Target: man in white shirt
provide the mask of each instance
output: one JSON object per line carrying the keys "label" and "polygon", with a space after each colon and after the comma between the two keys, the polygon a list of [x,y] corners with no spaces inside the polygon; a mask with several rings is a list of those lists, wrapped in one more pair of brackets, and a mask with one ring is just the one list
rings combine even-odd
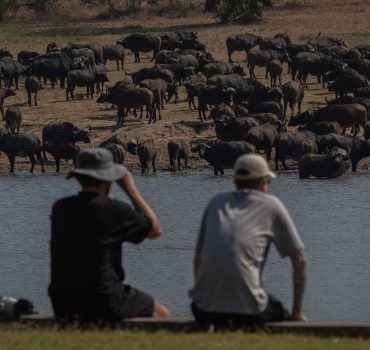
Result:
{"label": "man in white shirt", "polygon": [[[267,194],[270,179],[275,178],[275,174],[271,172],[265,160],[261,156],[249,154],[239,157],[234,166],[234,180],[237,190],[232,192],[218,194],[210,202],[204,213],[197,244],[194,262],[195,276],[195,286],[190,292],[193,314],[200,325],[205,328],[212,324],[220,328],[253,324],[262,324],[266,322],[281,321],[288,319],[302,321],[306,318],[301,312],[305,280],[306,259],[303,252],[304,245],[287,210],[277,197]],[[270,243],[274,244],[282,257],[289,256],[293,267],[294,292],[292,312],[290,316],[280,302],[267,294],[262,285],[262,274]]]}

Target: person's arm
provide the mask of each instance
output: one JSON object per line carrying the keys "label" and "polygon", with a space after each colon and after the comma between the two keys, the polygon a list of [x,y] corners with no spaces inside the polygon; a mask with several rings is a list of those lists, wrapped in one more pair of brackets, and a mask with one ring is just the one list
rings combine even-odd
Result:
{"label": "person's arm", "polygon": [[303,252],[298,253],[290,256],[292,264],[293,272],[293,287],[294,291],[293,300],[293,305],[291,317],[291,320],[296,321],[307,321],[306,317],[302,313],[302,306],[306,275],[306,258]]}
{"label": "person's arm", "polygon": [[161,234],[161,228],[160,223],[157,217],[154,212],[141,195],[137,188],[132,174],[128,172],[123,178],[117,181],[117,184],[121,187],[131,200],[137,211],[141,212],[152,221],[152,227],[149,233],[146,238],[151,239],[158,238]]}

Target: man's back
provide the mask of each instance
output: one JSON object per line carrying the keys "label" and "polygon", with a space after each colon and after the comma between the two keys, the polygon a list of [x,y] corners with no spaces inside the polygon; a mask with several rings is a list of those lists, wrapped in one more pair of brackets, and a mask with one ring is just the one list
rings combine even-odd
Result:
{"label": "man's back", "polygon": [[51,264],[51,282],[49,290],[50,296],[55,299],[73,300],[75,303],[84,302],[90,306],[95,303],[115,304],[120,302],[124,296],[124,287],[122,283],[125,274],[121,265],[122,259],[121,253],[123,241],[138,243],[146,237],[151,227],[151,222],[146,217],[135,212],[126,204],[92,192],[81,192],[76,196],[60,200],[54,205],[52,215]]}
{"label": "man's back", "polygon": [[275,244],[281,255],[287,255],[300,250],[304,247],[285,208],[276,197],[257,190],[244,190],[217,195],[210,203],[205,212],[198,243],[201,263],[196,273],[195,285],[191,293],[194,303],[203,311],[255,315],[264,311],[268,302],[268,297],[263,288],[261,278],[263,267],[270,242]]}

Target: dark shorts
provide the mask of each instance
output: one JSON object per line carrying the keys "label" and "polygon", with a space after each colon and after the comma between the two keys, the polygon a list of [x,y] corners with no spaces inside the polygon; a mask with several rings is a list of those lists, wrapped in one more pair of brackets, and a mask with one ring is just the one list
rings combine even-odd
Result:
{"label": "dark shorts", "polygon": [[239,329],[251,326],[261,326],[265,323],[270,322],[279,322],[288,320],[289,314],[280,301],[269,294],[269,302],[266,310],[262,313],[257,315],[235,314],[225,313],[207,312],[200,309],[192,302],[192,312],[199,326],[204,329],[208,329],[211,325],[218,329]]}
{"label": "dark shorts", "polygon": [[128,318],[143,317],[152,317],[154,309],[154,299],[149,295],[128,285],[123,285],[123,289],[121,298],[105,298],[99,297],[76,299],[65,297],[51,297],[53,309],[57,320],[66,321],[81,321],[92,322],[96,321],[115,322]]}

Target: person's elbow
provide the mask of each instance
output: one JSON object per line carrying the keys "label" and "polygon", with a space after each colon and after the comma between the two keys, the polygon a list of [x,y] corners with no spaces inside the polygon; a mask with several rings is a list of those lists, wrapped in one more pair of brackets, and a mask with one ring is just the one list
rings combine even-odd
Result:
{"label": "person's elbow", "polygon": [[295,268],[305,269],[307,264],[307,259],[303,251],[300,252],[291,256],[291,259],[293,264]]}
{"label": "person's elbow", "polygon": [[152,225],[152,227],[147,237],[149,239],[153,239],[157,238],[162,235],[162,230],[160,225],[159,222],[153,222]]}

